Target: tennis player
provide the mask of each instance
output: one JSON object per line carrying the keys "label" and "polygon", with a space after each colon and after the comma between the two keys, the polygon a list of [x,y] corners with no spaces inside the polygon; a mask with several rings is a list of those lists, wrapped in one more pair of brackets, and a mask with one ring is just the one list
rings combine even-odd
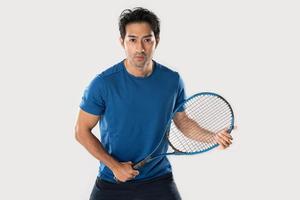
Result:
{"label": "tennis player", "polygon": [[[177,200],[181,198],[173,178],[171,165],[166,157],[154,160],[138,170],[133,169],[132,164],[144,159],[157,145],[160,141],[169,118],[177,106],[185,100],[185,91],[182,79],[178,73],[152,59],[160,39],[160,21],[154,13],[146,9],[138,7],[133,9],[127,9],[122,12],[119,19],[120,42],[126,53],[126,58],[115,64],[104,71],[96,75],[85,90],[81,102],[75,129],[77,141],[85,147],[91,155],[100,161],[99,171],[89,200]],[[222,148],[226,148],[231,144],[232,137],[224,131],[216,136],[216,140]],[[93,135],[92,130],[99,121],[100,131],[100,141]],[[157,151],[166,152],[168,146],[167,142]],[[174,120],[179,117],[184,112],[178,112],[175,116]],[[121,182],[117,183],[114,177]]]}

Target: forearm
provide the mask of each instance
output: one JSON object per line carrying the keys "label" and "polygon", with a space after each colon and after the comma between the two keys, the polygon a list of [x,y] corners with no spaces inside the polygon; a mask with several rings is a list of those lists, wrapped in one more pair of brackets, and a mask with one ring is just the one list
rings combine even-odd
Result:
{"label": "forearm", "polygon": [[187,137],[193,140],[201,142],[209,143],[213,142],[214,133],[200,126],[193,120],[188,118],[186,122],[181,124],[183,124],[183,125],[179,127],[180,131]]}
{"label": "forearm", "polygon": [[98,160],[102,162],[105,165],[112,170],[117,167],[120,163],[116,160],[109,154],[107,152],[104,148],[102,144],[98,139],[91,131],[86,130],[84,130],[88,132],[83,133],[83,132],[76,134],[79,135],[83,135],[81,136],[77,136],[76,138],[78,142],[86,148],[88,152]]}

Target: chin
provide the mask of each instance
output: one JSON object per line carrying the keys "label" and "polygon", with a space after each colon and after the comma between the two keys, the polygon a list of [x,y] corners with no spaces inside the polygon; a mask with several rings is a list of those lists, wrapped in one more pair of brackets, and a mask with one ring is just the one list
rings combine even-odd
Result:
{"label": "chin", "polygon": [[142,69],[146,66],[143,64],[144,65],[140,64],[135,64],[135,67],[139,69]]}
{"label": "chin", "polygon": [[138,68],[143,69],[145,66],[146,62],[141,62],[139,63],[135,62],[134,65]]}

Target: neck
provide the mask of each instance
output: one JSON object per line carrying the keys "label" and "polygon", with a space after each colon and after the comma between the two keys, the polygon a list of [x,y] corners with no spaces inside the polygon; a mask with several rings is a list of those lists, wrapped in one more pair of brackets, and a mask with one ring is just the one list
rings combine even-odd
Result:
{"label": "neck", "polygon": [[151,59],[151,62],[147,63],[142,67],[137,67],[131,64],[128,60],[127,58],[124,62],[124,65],[127,71],[131,74],[137,77],[146,77],[150,75],[152,73],[153,69],[153,63]]}

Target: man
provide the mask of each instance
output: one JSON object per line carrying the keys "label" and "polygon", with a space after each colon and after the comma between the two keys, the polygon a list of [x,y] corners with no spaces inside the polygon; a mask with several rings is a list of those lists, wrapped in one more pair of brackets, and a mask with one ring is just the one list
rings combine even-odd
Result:
{"label": "man", "polygon": [[[101,163],[95,185],[90,197],[91,200],[124,200],[128,199],[155,200],[174,200],[181,199],[172,175],[171,165],[166,157],[154,160],[138,170],[133,169],[132,164],[142,160],[157,146],[163,135],[164,126],[177,106],[185,100],[185,93],[183,83],[178,73],[152,60],[154,52],[159,42],[160,24],[159,20],[153,12],[143,8],[136,8],[124,10],[119,18],[120,42],[126,52],[126,58],[95,77],[86,89],[82,98],[80,109],[76,125],[76,139]],[[216,140],[223,148],[227,148],[231,143],[231,136],[224,131],[216,136]],[[90,132],[99,121],[101,136],[101,142]],[[184,117],[184,112],[179,112],[174,116],[175,124],[178,118]],[[158,151],[166,151],[167,141]],[[114,179],[118,180],[122,183],[117,183]]]}

